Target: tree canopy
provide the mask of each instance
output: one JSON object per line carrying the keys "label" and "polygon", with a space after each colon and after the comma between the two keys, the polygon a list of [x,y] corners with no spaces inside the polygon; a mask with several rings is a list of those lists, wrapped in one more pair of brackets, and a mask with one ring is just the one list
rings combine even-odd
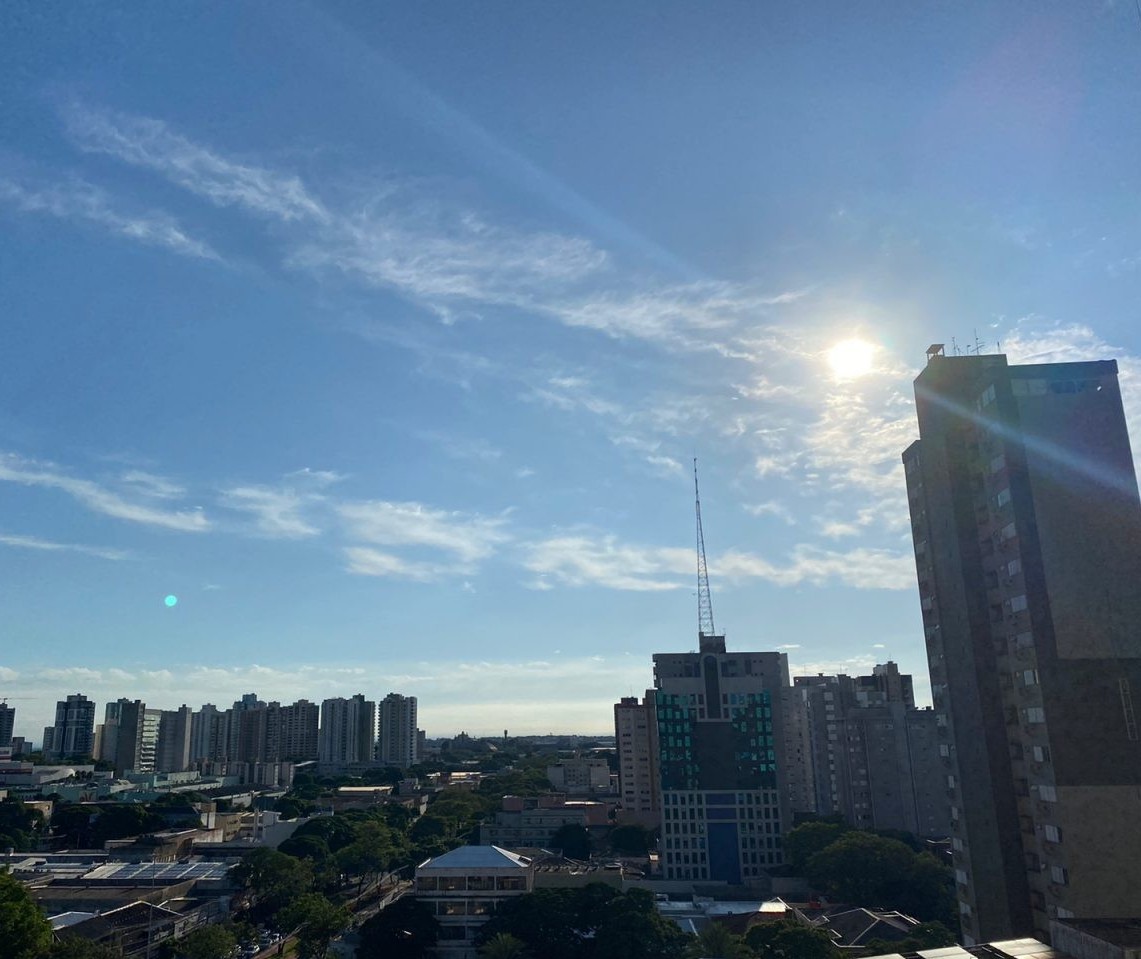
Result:
{"label": "tree canopy", "polygon": [[830,935],[824,930],[806,926],[793,919],[782,919],[755,925],[746,933],[745,941],[759,959],[837,959],[839,951],[835,946]]}
{"label": "tree canopy", "polygon": [[5,873],[0,873],[0,941],[4,947],[4,955],[9,959],[44,959],[52,944],[52,928],[22,883]]}
{"label": "tree canopy", "polygon": [[439,936],[439,923],[425,904],[411,897],[403,897],[367,920],[359,930],[360,945],[357,950],[357,959],[420,959],[431,954]]}
{"label": "tree canopy", "polygon": [[581,888],[567,889],[542,889],[503,902],[477,935],[477,942],[482,946],[501,934],[507,934],[522,942],[530,955],[547,959],[682,959],[690,938],[673,923],[661,917],[655,908],[652,893],[636,888],[624,894],[607,885],[594,883]]}
{"label": "tree canopy", "polygon": [[895,909],[921,920],[939,920],[951,926],[954,922],[952,879],[949,870],[927,853],[917,854],[903,842],[860,831],[850,831],[811,857],[805,867],[805,876],[813,887],[835,900],[859,906]]}

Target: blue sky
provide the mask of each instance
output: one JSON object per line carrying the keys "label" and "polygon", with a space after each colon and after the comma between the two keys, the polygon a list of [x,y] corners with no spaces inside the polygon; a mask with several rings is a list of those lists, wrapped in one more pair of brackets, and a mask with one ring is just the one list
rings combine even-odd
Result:
{"label": "blue sky", "polygon": [[1141,22],[1130,4],[306,3],[233,5],[6,4],[0,14],[0,691],[17,707],[17,731],[38,739],[55,699],[79,690],[99,701],[137,695],[153,706],[227,704],[248,690],[279,701],[397,690],[417,696],[428,733],[610,729],[613,700],[651,685],[650,654],[693,647],[696,633],[691,460],[698,455],[715,617],[732,648],[788,649],[793,671],[859,671],[891,656],[927,686],[899,454],[915,436],[910,383],[932,341],[1003,348],[1014,360],[1118,358],[1131,423],[1138,423],[1141,278]]}

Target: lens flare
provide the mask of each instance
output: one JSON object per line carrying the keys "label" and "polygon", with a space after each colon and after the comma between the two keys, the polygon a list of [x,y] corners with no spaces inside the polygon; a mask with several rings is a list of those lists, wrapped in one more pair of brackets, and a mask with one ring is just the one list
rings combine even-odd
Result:
{"label": "lens flare", "polygon": [[171,608],[177,605],[178,601],[177,595],[170,594],[165,597],[164,602],[167,607]]}

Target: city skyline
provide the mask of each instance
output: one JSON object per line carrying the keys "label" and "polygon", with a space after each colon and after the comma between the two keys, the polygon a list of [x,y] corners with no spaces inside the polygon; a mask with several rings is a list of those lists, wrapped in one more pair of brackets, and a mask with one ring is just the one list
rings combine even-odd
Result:
{"label": "city skyline", "polygon": [[1141,275],[1134,223],[1141,186],[1136,13],[1126,9],[1020,11],[979,3],[893,15],[808,2],[793,9],[580,6],[573,11],[454,6],[375,12],[365,5],[287,3],[238,11],[72,10],[40,23],[12,8],[0,13],[0,298],[5,375],[0,382],[0,695],[17,708],[17,734],[37,739],[59,699],[78,691],[100,704],[130,695],[158,708],[229,702],[250,691],[279,702],[401,690],[419,699],[420,724],[432,734],[607,730],[614,702],[651,686],[650,655],[697,646],[691,458],[699,457],[714,609],[729,648],[787,652],[791,674],[860,673],[890,658],[916,677],[916,699],[930,702],[900,453],[917,435],[911,385],[931,341],[1005,352],[1012,363],[1117,359],[1128,424],[1141,423]]}

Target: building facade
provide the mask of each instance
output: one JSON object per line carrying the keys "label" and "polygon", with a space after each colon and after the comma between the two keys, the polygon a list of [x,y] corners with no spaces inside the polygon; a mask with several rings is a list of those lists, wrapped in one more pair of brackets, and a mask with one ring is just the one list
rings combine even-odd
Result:
{"label": "building facade", "polygon": [[783,735],[782,696],[789,683],[787,655],[774,652],[727,652],[723,636],[700,634],[699,652],[654,654],[655,699],[661,794],[661,859],[664,879],[723,881],[738,884],[762,877],[768,868],[782,863],[782,836],[792,817],[779,783]]}
{"label": "building facade", "polygon": [[192,725],[192,709],[184,705],[176,710],[162,710],[160,715],[154,768],[156,772],[181,772],[189,769]]}
{"label": "building facade", "polygon": [[1135,915],[1141,871],[1141,743],[1131,690],[1141,688],[1141,551],[1141,506],[1114,361],[1013,366],[1002,355],[944,356],[936,345],[915,384],[920,439],[903,453],[936,722],[951,810],[955,874],[965,942],[970,943],[1047,932],[1050,918]]}
{"label": "building facade", "polygon": [[[82,694],[72,694],[62,701],[57,702],[54,725],[45,729],[44,753],[46,758],[59,759],[70,757],[90,757],[94,755],[95,704]],[[51,730],[50,743],[47,729]]]}
{"label": "building facade", "polygon": [[378,726],[376,750],[376,757],[381,763],[405,769],[418,763],[417,706],[417,697],[407,697],[394,692],[388,694],[378,705]]}
{"label": "building facade", "polygon": [[15,708],[8,705],[4,702],[0,701],[0,748],[10,747],[12,743],[13,732],[14,728]]}
{"label": "building facade", "polygon": [[348,699],[339,697],[323,701],[321,708],[318,750],[318,761],[324,765],[332,765],[356,763],[370,763],[374,761],[376,730],[376,704],[358,694]]}
{"label": "building facade", "polygon": [[950,832],[950,804],[935,732],[936,714],[931,710],[915,709],[912,676],[900,673],[895,663],[878,664],[870,675],[852,677],[845,675],[796,677],[793,684],[806,703],[815,796],[815,812],[822,815],[840,814],[856,829],[899,829],[926,838],[945,838]]}
{"label": "building facade", "polygon": [[654,827],[660,824],[660,792],[655,695],[654,690],[647,690],[641,703],[636,697],[623,697],[614,707],[615,739],[619,770],[619,790],[622,819]]}
{"label": "building facade", "polygon": [[416,867],[413,896],[426,905],[439,922],[439,936],[435,953],[441,959],[477,959],[479,953],[475,943],[476,934],[498,905],[506,899],[531,892],[534,887],[534,869],[530,860],[497,846],[462,846]]}

